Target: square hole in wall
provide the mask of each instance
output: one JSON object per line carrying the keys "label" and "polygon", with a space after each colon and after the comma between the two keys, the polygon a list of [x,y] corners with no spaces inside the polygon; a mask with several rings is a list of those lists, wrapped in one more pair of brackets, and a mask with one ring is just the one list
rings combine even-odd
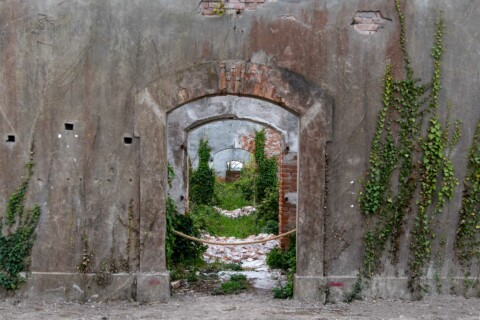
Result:
{"label": "square hole in wall", "polygon": [[74,124],[72,123],[65,123],[65,130],[66,130],[70,131],[74,129]]}
{"label": "square hole in wall", "polygon": [[11,143],[15,142],[15,135],[7,135],[6,142],[10,142]]}
{"label": "square hole in wall", "polygon": [[132,144],[133,140],[133,138],[131,137],[124,137],[124,144]]}

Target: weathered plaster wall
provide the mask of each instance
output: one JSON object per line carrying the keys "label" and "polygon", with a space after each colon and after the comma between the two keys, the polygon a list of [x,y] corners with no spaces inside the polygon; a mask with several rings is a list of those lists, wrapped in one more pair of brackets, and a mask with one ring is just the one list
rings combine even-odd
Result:
{"label": "weathered plaster wall", "polygon": [[[324,234],[325,244],[313,233],[299,241],[303,248],[299,255],[305,278],[327,276],[353,277],[361,266],[362,252],[363,219],[356,206],[360,180],[366,167],[377,114],[381,106],[381,79],[386,61],[394,64],[396,73],[401,72],[401,58],[398,39],[399,27],[393,1],[369,0],[340,1],[334,0],[278,1],[265,3],[251,11],[245,10],[240,15],[206,16],[201,14],[197,1],[185,0],[151,1],[147,0],[62,1],[58,0],[11,0],[0,4],[0,207],[20,183],[33,141],[35,146],[33,157],[36,163],[29,191],[29,203],[39,203],[43,209],[30,265],[35,277],[26,288],[29,296],[60,296],[76,300],[95,295],[126,298],[135,294],[135,281],[126,273],[117,277],[117,291],[104,291],[76,274],[83,250],[82,236],[86,237],[95,255],[94,270],[111,253],[118,260],[125,260],[129,273],[141,271],[137,286],[166,288],[159,279],[147,275],[165,272],[162,241],[164,206],[155,202],[164,200],[166,112],[176,106],[164,106],[167,101],[186,102],[190,99],[175,91],[185,69],[194,70],[185,86],[217,81],[200,62],[231,60],[244,61],[290,70],[325,92],[334,101],[333,138],[329,144],[328,190],[326,216],[321,211],[323,206],[318,193],[312,193],[319,215],[317,234]],[[452,117],[463,119],[463,136],[452,157],[460,181],[465,175],[465,156],[473,134],[474,123],[480,116],[478,19],[480,7],[479,1],[416,0],[405,1],[408,47],[419,76],[428,79],[432,71],[430,56],[436,13],[443,10],[446,27],[442,105],[449,99],[454,105]],[[439,227],[448,237],[441,277],[461,275],[452,259],[454,238],[461,193],[458,187],[454,199],[445,211]],[[350,24],[357,11],[380,11],[383,17],[392,20],[372,35],[359,34]],[[155,102],[143,100],[152,110],[139,113],[134,111],[135,96],[158,78]],[[399,264],[385,268],[384,276],[404,277],[407,253],[407,236],[402,241]],[[305,142],[314,145],[317,138],[322,140],[317,124],[304,118],[301,128],[310,132]],[[300,166],[315,168],[324,160],[322,154],[310,154]],[[295,98],[299,105],[289,105],[294,110],[306,110],[314,102]],[[137,298],[151,299],[157,291],[139,291]],[[150,169],[151,185],[140,185],[140,175],[147,176]],[[301,83],[284,72],[286,82],[298,91],[293,83]],[[161,146],[155,150],[140,146],[144,141]],[[64,131],[65,122],[74,123],[74,131]],[[133,136],[133,144],[124,144],[123,136]],[[276,96],[272,92],[257,92],[260,97]],[[300,174],[306,185],[316,181]],[[322,252],[309,261],[306,253]],[[15,135],[15,142],[7,142],[6,135]],[[379,288],[396,288],[390,284]]]}

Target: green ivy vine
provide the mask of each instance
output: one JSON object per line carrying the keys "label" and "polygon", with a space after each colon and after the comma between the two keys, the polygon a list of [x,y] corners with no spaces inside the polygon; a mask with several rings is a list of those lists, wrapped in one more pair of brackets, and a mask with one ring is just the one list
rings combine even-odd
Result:
{"label": "green ivy vine", "polygon": [[381,257],[387,248],[394,259],[397,257],[400,236],[404,230],[405,219],[408,214],[416,213],[410,248],[412,257],[409,265],[411,279],[417,279],[422,274],[425,263],[430,260],[431,242],[434,236],[430,227],[435,216],[440,213],[446,201],[453,197],[454,188],[458,184],[450,158],[451,149],[456,145],[460,137],[460,122],[455,122],[453,131],[449,115],[444,126],[439,119],[437,113],[439,106],[439,92],[441,88],[441,71],[443,52],[443,37],[444,23],[441,17],[436,24],[435,41],[432,50],[434,69],[431,81],[427,84],[416,78],[407,49],[405,18],[400,7],[400,0],[395,0],[396,8],[399,18],[401,31],[400,44],[404,59],[405,73],[403,79],[396,79],[393,74],[391,65],[387,65],[384,76],[383,106],[379,113],[371,150],[368,170],[359,199],[360,207],[366,218],[367,226],[365,234],[364,270],[365,276],[369,277],[378,271]]}
{"label": "green ivy vine", "polygon": [[278,185],[278,181],[277,174],[278,169],[277,160],[274,158],[268,158],[265,153],[266,134],[264,128],[263,130],[256,132],[254,142],[255,140],[255,146],[254,155],[255,161],[257,168],[256,172],[257,174],[255,182],[255,201],[259,203],[266,197],[269,192],[269,189],[273,188]]}
{"label": "green ivy vine", "polygon": [[480,119],[477,123],[476,129],[468,157],[467,172],[464,183],[464,191],[462,201],[462,207],[460,211],[455,244],[457,256],[462,264],[467,268],[474,257],[480,262]]}
{"label": "green ivy vine", "polygon": [[30,209],[26,210],[24,205],[26,194],[33,171],[34,163],[30,161],[25,165],[26,173],[19,188],[8,198],[6,208],[4,219],[0,219],[0,286],[7,290],[16,290],[24,282],[24,278],[20,276],[20,273],[26,270],[28,265],[27,261],[30,255],[34,243],[36,227],[38,223],[41,211],[39,206],[37,205]]}

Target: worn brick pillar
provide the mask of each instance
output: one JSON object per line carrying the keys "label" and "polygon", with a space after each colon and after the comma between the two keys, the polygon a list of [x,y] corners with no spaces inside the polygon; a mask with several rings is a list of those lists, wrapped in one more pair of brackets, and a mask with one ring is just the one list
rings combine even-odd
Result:
{"label": "worn brick pillar", "polygon": [[[297,196],[297,153],[286,153],[281,157],[279,166],[280,170],[279,193],[279,233],[283,233],[294,229],[296,226]],[[283,250],[288,246],[288,237],[285,237],[280,240],[280,245]]]}

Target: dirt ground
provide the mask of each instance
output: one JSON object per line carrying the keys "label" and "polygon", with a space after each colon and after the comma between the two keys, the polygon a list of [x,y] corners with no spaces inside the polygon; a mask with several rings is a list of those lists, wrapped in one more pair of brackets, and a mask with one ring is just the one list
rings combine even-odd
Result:
{"label": "dirt ground", "polygon": [[219,319],[257,319],[261,320],[284,319],[307,319],[311,320],[342,319],[451,319],[480,320],[480,299],[473,298],[469,299],[453,296],[440,296],[428,297],[419,302],[379,300],[375,301],[357,301],[350,304],[334,304],[324,305],[306,304],[291,300],[281,300],[273,299],[270,292],[257,291],[231,296],[213,296],[200,293],[175,294],[168,303],[160,303],[142,304],[131,302],[88,303],[83,304],[67,302],[38,302],[9,299],[0,302],[0,319],[47,319],[51,320],[64,319],[92,319],[103,320],[126,319],[203,319],[208,320]]}

